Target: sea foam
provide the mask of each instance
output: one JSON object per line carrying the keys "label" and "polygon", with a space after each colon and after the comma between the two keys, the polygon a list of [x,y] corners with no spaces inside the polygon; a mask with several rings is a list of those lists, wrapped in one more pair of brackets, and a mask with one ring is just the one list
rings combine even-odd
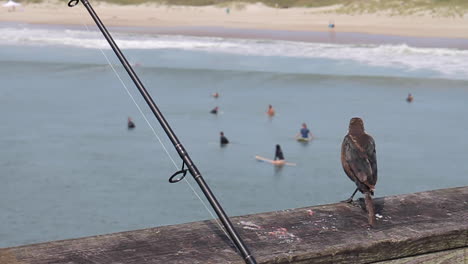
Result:
{"label": "sea foam", "polygon": [[[403,43],[395,45],[381,44],[337,44],[302,42],[275,40],[236,39],[213,37],[201,37],[170,35],[142,34],[133,34],[117,32],[112,34],[121,49],[150,50],[181,50],[230,54],[242,56],[269,56],[314,59],[326,59],[340,61],[352,61],[373,67],[387,67],[407,71],[433,71],[440,77],[452,79],[468,79],[468,50],[441,48],[429,48],[413,47]],[[0,29],[0,45],[31,46],[65,46],[88,49],[111,49],[99,31],[90,30],[79,30],[52,28],[5,27]]]}

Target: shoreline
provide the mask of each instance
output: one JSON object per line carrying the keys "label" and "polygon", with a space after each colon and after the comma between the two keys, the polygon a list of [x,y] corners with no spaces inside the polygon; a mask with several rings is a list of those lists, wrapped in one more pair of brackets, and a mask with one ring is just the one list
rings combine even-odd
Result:
{"label": "shoreline", "polygon": [[330,31],[326,32],[314,31],[294,31],[282,30],[254,29],[211,27],[115,27],[110,28],[116,31],[125,32],[150,34],[173,35],[180,35],[200,37],[212,37],[229,38],[290,41],[305,42],[336,44],[382,44],[397,45],[404,44],[415,47],[430,48],[451,48],[468,50],[468,38],[419,37],[401,36],[379,34],[364,33],[354,32],[342,32]]}
{"label": "shoreline", "polygon": [[[419,37],[400,36],[352,32],[338,32],[300,31],[257,29],[231,28],[227,28],[212,26],[205,26],[192,27],[188,26],[160,27],[134,26],[112,26],[105,25],[111,34],[115,32],[135,34],[164,35],[174,35],[198,37],[209,37],[231,39],[244,39],[274,41],[286,41],[312,43],[335,44],[378,45],[407,45],[412,47],[427,48],[448,48],[453,49],[468,50],[468,38]],[[59,28],[64,29],[87,30],[84,25],[48,24],[36,24],[9,22],[0,22],[0,27],[10,26],[18,28],[25,26],[39,28]],[[87,25],[91,31],[98,31],[98,28],[94,25]]]}
{"label": "shoreline", "polygon": [[[197,7],[179,6],[135,5],[125,6],[102,3],[96,3],[93,7],[106,27],[125,32],[134,32],[156,34],[179,35],[232,38],[263,39],[344,44],[348,43],[365,44],[406,44],[422,47],[440,47],[468,49],[468,38],[465,31],[468,26],[468,17],[451,18],[443,17],[435,18],[428,15],[392,16],[381,14],[346,15],[333,13],[326,13],[332,11],[319,8],[303,8],[275,9],[258,4],[248,5],[242,10],[233,9],[228,12],[222,8],[213,6]],[[8,12],[5,8],[0,11],[0,24],[13,24],[48,25],[83,28],[85,24],[94,26],[94,22],[81,4],[71,9],[65,3],[51,2],[37,4],[27,4],[20,7],[14,12]],[[335,29],[327,27],[330,22],[335,23]]]}

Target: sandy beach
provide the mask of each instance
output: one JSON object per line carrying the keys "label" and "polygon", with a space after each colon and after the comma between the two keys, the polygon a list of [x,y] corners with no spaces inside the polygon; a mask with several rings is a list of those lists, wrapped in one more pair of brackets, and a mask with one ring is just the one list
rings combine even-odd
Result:
{"label": "sandy beach", "polygon": [[[398,36],[428,37],[451,38],[466,38],[466,29],[468,25],[468,17],[435,17],[428,15],[395,16],[379,14],[346,15],[333,12],[336,7],[322,8],[296,8],[280,9],[267,7],[260,4],[231,7],[228,12],[225,7],[211,6],[202,7],[141,5],[123,6],[101,3],[92,3],[95,10],[106,25],[111,26],[162,28],[178,27],[187,30],[193,27],[215,27],[233,29],[277,30],[299,32],[326,32],[332,30],[327,26],[332,20],[336,26],[332,31],[376,34]],[[26,4],[21,6],[14,11],[4,8],[0,10],[0,22],[13,22],[41,24],[75,25],[94,24],[84,7],[80,4],[73,8],[68,7],[66,2],[48,2],[39,4]],[[218,35],[213,31],[206,31],[198,34],[207,35]]]}

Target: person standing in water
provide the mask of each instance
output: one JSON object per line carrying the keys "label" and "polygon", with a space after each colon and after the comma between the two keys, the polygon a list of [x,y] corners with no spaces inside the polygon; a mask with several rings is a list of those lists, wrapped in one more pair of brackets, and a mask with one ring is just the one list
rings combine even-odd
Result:
{"label": "person standing in water", "polygon": [[217,105],[215,108],[210,111],[210,113],[215,114],[217,114],[219,109],[219,108]]}
{"label": "person standing in water", "polygon": [[414,98],[411,93],[409,93],[406,99],[407,102],[410,103],[414,100]]}
{"label": "person standing in water", "polygon": [[220,142],[221,146],[226,146],[224,145],[229,144],[229,141],[225,136],[224,134],[221,130],[220,135]]}
{"label": "person standing in water", "polygon": [[284,156],[280,146],[278,143],[276,146],[275,155],[275,156],[274,160],[278,160],[282,161],[284,160]]}
{"label": "person standing in water", "polygon": [[128,129],[132,129],[135,128],[135,125],[131,118],[132,117],[128,117],[128,120],[127,125]]}
{"label": "person standing in water", "polygon": [[268,116],[273,117],[275,115],[275,111],[272,106],[271,103],[268,108],[267,113]]}
{"label": "person standing in water", "polygon": [[308,129],[306,124],[304,123],[303,123],[299,133],[296,136],[296,138],[299,138],[299,136],[303,139],[311,139],[312,137],[312,135],[309,129]]}

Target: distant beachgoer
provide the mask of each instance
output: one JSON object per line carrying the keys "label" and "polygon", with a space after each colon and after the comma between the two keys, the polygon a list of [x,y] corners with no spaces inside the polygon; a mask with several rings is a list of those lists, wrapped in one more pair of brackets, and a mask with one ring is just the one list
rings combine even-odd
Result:
{"label": "distant beachgoer", "polygon": [[217,92],[216,92],[211,95],[215,98],[218,98],[219,97],[219,93]]}
{"label": "distant beachgoer", "polygon": [[219,108],[217,105],[215,108],[210,111],[210,113],[215,114],[217,114],[219,109]]}
{"label": "distant beachgoer", "polygon": [[229,142],[229,141],[225,136],[223,132],[220,132],[220,143],[222,146],[228,144]]}
{"label": "distant beachgoer", "polygon": [[271,104],[270,104],[267,111],[267,114],[271,117],[275,115],[275,111],[272,106]]}
{"label": "distant beachgoer", "polygon": [[4,7],[8,7],[8,12],[15,12],[16,10],[17,5],[18,7],[22,5],[21,4],[16,2],[12,0],[8,0],[7,3],[3,4]]}
{"label": "distant beachgoer", "polygon": [[406,99],[407,102],[410,103],[414,100],[414,98],[411,93],[409,93]]}
{"label": "distant beachgoer", "polygon": [[128,117],[128,120],[127,125],[128,129],[132,129],[135,128],[135,124],[134,123],[130,117]]}
{"label": "distant beachgoer", "polygon": [[276,146],[275,155],[274,161],[275,160],[284,160],[284,156],[280,146],[278,143]]}
{"label": "distant beachgoer", "polygon": [[230,8],[228,8],[230,7],[226,8],[226,14],[229,14],[230,12]]}
{"label": "distant beachgoer", "polygon": [[296,136],[296,138],[300,136],[300,137],[304,139],[311,138],[312,138],[312,135],[309,129],[308,129],[306,124],[304,123],[303,123],[299,133]]}

